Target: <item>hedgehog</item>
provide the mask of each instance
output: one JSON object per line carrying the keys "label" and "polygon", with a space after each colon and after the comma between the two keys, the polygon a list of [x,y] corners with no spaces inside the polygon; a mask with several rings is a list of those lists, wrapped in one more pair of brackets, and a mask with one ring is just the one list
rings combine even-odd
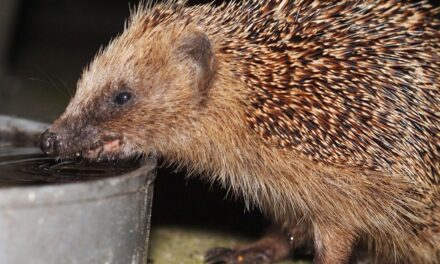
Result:
{"label": "hedgehog", "polygon": [[333,264],[360,261],[372,263],[440,263],[440,29],[439,12],[426,1],[416,2],[393,0],[364,1],[276,0],[253,0],[231,3],[190,6],[184,1],[168,1],[158,5],[142,4],[132,12],[124,31],[105,48],[99,51],[78,82],[76,93],[63,113],[41,137],[41,148],[46,153],[63,159],[79,156],[89,160],[118,159],[158,152],[165,164],[175,164],[208,181],[217,184],[245,201],[246,207],[260,209],[273,224],[272,231],[255,243],[229,248],[214,248],[205,254],[205,263],[272,263],[282,260],[298,248],[305,248],[314,254],[314,264]]}

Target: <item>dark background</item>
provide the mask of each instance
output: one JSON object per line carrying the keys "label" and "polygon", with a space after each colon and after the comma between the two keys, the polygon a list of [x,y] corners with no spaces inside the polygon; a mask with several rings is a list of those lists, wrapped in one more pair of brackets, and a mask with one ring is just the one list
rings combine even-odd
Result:
{"label": "dark background", "polygon": [[[122,31],[125,19],[129,16],[129,2],[133,7],[138,1],[114,0],[25,0],[20,1],[8,0],[0,0],[0,114],[7,114],[49,122],[53,120],[61,113],[75,89],[75,84],[83,68],[91,59],[100,47]],[[182,172],[176,174],[170,169],[160,171],[156,186],[153,216],[153,226],[162,224],[185,225],[232,229],[254,235],[258,235],[262,228],[262,217],[257,213],[245,213],[243,203],[224,200],[224,192],[215,187],[211,189],[207,185],[196,179],[186,181]],[[191,4],[200,4],[211,1],[190,1]],[[429,1],[438,6],[438,1]]]}

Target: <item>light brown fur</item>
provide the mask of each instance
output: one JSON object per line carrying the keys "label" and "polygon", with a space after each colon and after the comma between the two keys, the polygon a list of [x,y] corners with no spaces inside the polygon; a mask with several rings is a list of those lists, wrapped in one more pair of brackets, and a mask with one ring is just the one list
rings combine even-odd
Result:
{"label": "light brown fur", "polygon": [[[395,16],[368,13],[362,19],[352,18],[352,24],[373,18],[400,22],[404,27],[397,30],[413,32],[421,43],[402,40],[401,45],[387,40],[403,37],[392,30],[383,37],[393,53],[389,53],[391,66],[377,65],[368,60],[357,59],[354,70],[345,64],[350,58],[340,59],[346,51],[343,38],[328,49],[334,58],[318,57],[306,66],[295,65],[295,72],[286,71],[285,65],[292,65],[301,59],[295,47],[280,54],[289,54],[289,61],[269,48],[268,40],[251,43],[243,35],[252,22],[256,28],[264,23],[246,13],[246,4],[232,4],[219,7],[205,6],[186,8],[179,4],[170,3],[136,11],[125,31],[97,56],[78,84],[78,91],[63,115],[52,127],[53,131],[79,130],[91,125],[95,134],[120,135],[124,143],[117,155],[121,157],[141,153],[160,152],[168,162],[188,168],[191,173],[204,175],[204,179],[217,182],[251,206],[256,206],[288,231],[300,225],[305,234],[313,234],[316,263],[347,263],[359,241],[368,246],[369,255],[380,259],[379,263],[438,263],[440,259],[440,189],[439,185],[440,119],[440,66],[438,62],[440,51],[440,34],[430,27],[421,33],[436,39],[416,35],[420,27],[438,23],[424,7],[410,7],[398,1],[381,1],[347,5],[333,3],[334,11],[319,1],[281,1],[263,4],[254,1],[249,4],[275,20],[259,33],[263,37],[299,17],[304,28],[301,34],[329,34],[334,29],[311,24],[322,19],[328,24],[335,23],[329,13],[348,12],[357,5],[375,12],[386,6]],[[336,116],[344,110],[336,95],[331,108],[315,97],[303,112],[298,111],[303,101],[294,102],[293,98],[307,97],[303,91],[293,89],[296,81],[306,75],[316,82],[302,84],[313,89],[328,85],[343,90],[354,84],[365,100],[354,113],[345,116],[352,127],[342,129]],[[214,56],[207,66],[196,65],[185,51],[186,44],[199,35],[208,37]],[[384,101],[382,91],[371,93],[361,85],[377,87],[393,84],[397,87],[401,84],[418,86],[415,94],[408,90],[418,103],[413,105],[399,104],[406,92],[391,89],[397,98],[395,105]],[[136,102],[126,110],[115,110],[103,118],[99,113],[109,113],[103,102],[123,86],[136,91]],[[316,124],[321,130],[307,127],[295,118],[288,119],[284,112],[290,108],[306,117],[316,115]],[[319,76],[321,67],[327,68],[323,76],[346,77],[334,83],[323,81]],[[65,149],[60,155],[68,156],[88,148],[92,140],[72,150]],[[380,40],[372,40],[371,46],[379,52],[370,56],[372,60],[386,57],[379,51]],[[410,124],[405,129],[400,120],[414,120],[424,129],[418,133]],[[272,93],[271,99],[256,107],[252,105],[265,92]],[[302,52],[310,53],[318,44],[304,40]],[[379,135],[388,138],[389,148],[373,142]],[[327,137],[340,138],[340,146],[326,145]],[[393,66],[409,67],[411,73],[390,71]],[[278,44],[288,39],[285,31],[275,37]],[[285,131],[300,127],[304,137],[294,138],[295,131]],[[412,17],[398,16],[406,8],[414,12]],[[375,113],[389,113],[385,125]],[[359,120],[361,113],[369,114],[368,124]],[[283,95],[283,88],[292,89],[296,94]],[[393,111],[398,107],[406,107],[404,115]],[[342,24],[335,32],[346,30],[347,25]],[[370,38],[374,35],[360,35],[353,38]],[[267,64],[261,64],[251,58],[259,58]],[[407,54],[415,54],[413,60],[407,59]],[[306,140],[310,137],[324,146]],[[311,10],[322,16],[314,18]],[[288,74],[290,85],[283,80]],[[366,138],[354,142],[356,136]],[[318,119],[320,110],[324,118]],[[417,152],[421,147],[426,153]],[[266,78],[270,69],[270,81]]]}

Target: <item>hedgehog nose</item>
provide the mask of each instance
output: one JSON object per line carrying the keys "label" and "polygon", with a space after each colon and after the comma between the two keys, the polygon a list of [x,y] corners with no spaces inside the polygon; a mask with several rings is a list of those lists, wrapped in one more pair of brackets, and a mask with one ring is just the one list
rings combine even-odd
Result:
{"label": "hedgehog nose", "polygon": [[53,156],[59,154],[59,150],[60,144],[59,140],[56,134],[47,130],[40,136],[40,148],[45,154]]}

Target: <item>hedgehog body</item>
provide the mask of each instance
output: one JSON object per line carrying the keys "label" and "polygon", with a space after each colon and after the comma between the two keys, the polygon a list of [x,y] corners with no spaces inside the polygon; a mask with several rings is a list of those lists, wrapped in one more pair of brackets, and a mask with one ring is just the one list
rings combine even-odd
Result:
{"label": "hedgehog body", "polygon": [[[348,263],[358,245],[363,245],[374,263],[440,263],[440,23],[435,17],[438,12],[425,2],[413,4],[397,0],[363,1],[276,0],[239,3],[185,7],[179,3],[170,3],[136,10],[124,32],[96,57],[79,82],[77,93],[64,113],[43,137],[43,150],[56,155],[68,156],[78,152],[91,159],[101,155],[122,157],[138,153],[159,152],[169,161],[204,175],[206,179],[218,182],[248,203],[259,208],[283,228],[285,232],[305,236],[297,240],[312,241],[316,263]],[[115,99],[122,92],[133,98],[127,103]],[[105,148],[107,142],[116,140],[120,148]],[[268,259],[273,261],[283,257],[281,253]]]}

